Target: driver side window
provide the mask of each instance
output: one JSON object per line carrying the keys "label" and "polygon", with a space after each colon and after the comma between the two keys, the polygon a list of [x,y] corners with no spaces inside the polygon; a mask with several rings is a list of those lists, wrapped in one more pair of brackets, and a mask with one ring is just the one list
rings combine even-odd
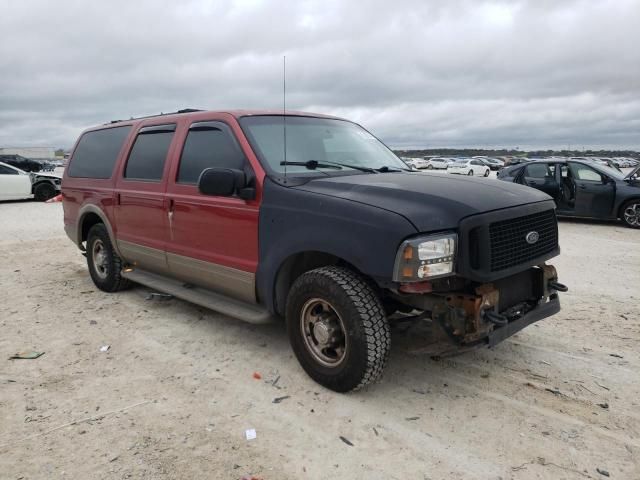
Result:
{"label": "driver side window", "polygon": [[244,156],[232,133],[227,126],[220,122],[201,122],[191,126],[184,145],[178,171],[177,182],[185,184],[197,184],[200,174],[206,169],[212,167],[226,168],[240,170],[244,167]]}
{"label": "driver side window", "polygon": [[599,173],[587,165],[575,163],[571,163],[569,164],[572,176],[576,180],[589,181],[594,182],[603,183],[603,176]]}

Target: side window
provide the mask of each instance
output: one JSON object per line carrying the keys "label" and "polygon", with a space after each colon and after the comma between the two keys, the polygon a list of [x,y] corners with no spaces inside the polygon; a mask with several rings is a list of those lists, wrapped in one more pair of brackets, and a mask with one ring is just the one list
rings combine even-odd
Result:
{"label": "side window", "polygon": [[121,149],[131,129],[131,126],[124,126],[86,132],[81,138],[70,160],[68,171],[69,177],[77,177],[107,179],[111,177],[116,160]]}
{"label": "side window", "polygon": [[582,180],[597,182],[602,182],[603,180],[602,175],[590,167],[582,164],[571,162],[573,163],[569,163],[572,175],[575,179]]}
{"label": "side window", "polygon": [[17,175],[20,173],[19,172],[15,170],[10,168],[3,165],[0,165],[0,174],[5,175]]}
{"label": "side window", "polygon": [[201,122],[192,125],[186,138],[180,162],[177,179],[178,183],[196,184],[203,170],[214,167],[236,169],[243,169],[245,159],[241,150],[228,126],[220,122]]}
{"label": "side window", "polygon": [[166,158],[176,127],[175,125],[162,125],[142,128],[137,136],[128,158],[125,170],[124,177],[130,179],[157,181],[161,180]]}
{"label": "side window", "polygon": [[534,164],[530,164],[525,167],[525,176],[531,178],[536,178],[543,179],[546,177],[552,177],[552,174],[547,163],[536,163]]}

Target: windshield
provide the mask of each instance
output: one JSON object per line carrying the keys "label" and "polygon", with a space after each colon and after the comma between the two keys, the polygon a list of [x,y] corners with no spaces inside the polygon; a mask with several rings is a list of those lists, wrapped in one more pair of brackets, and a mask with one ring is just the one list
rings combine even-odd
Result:
{"label": "windshield", "polygon": [[[300,116],[286,116],[286,162],[306,162],[313,160],[319,163],[334,163],[345,167],[342,171],[351,171],[348,166],[378,169],[385,166],[391,169],[408,169],[407,165],[382,143],[361,127],[348,121]],[[240,123],[252,146],[264,165],[276,173],[284,173],[285,166],[280,163],[284,161],[284,133],[283,116],[268,115],[241,117]],[[310,173],[309,169],[304,166],[288,165],[285,170],[289,173]],[[318,167],[324,174],[331,174],[341,170]]]}
{"label": "windshield", "polygon": [[607,165],[594,162],[595,163],[596,163],[598,169],[603,173],[617,180],[622,180],[625,178],[625,174]]}

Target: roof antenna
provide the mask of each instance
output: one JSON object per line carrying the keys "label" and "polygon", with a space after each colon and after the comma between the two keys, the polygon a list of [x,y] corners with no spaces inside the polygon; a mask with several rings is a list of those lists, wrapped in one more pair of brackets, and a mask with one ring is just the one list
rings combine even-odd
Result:
{"label": "roof antenna", "polygon": [[284,158],[284,182],[286,185],[287,169],[287,147],[286,124],[286,54],[283,58],[283,136]]}

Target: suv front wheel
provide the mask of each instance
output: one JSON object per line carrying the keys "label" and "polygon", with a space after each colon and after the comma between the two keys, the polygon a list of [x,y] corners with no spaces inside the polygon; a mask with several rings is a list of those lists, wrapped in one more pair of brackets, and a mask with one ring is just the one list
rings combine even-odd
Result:
{"label": "suv front wheel", "polygon": [[89,272],[94,284],[100,289],[107,292],[114,292],[125,289],[130,285],[129,281],[121,276],[121,272],[123,267],[123,261],[115,252],[111,243],[106,227],[100,223],[91,227],[88,233],[86,245],[86,255]]}
{"label": "suv front wheel", "polygon": [[292,347],[300,363],[309,376],[322,385],[334,391],[344,392],[360,388],[379,378],[387,360],[390,348],[390,330],[381,302],[369,284],[360,275],[346,268],[331,266],[316,269],[301,275],[294,283],[288,296],[286,313],[287,327]]}

